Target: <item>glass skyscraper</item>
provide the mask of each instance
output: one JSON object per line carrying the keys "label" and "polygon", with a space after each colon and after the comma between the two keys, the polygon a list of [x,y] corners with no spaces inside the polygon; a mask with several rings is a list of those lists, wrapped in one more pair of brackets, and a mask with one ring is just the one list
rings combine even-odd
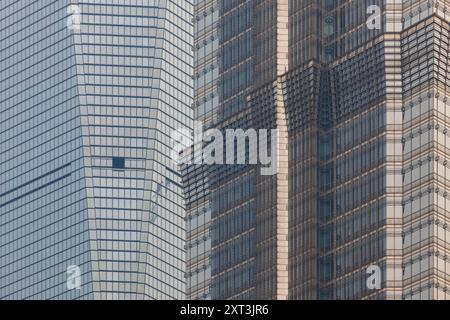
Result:
{"label": "glass skyscraper", "polygon": [[0,4],[0,286],[0,299],[184,299],[186,290],[185,269],[185,229],[182,181],[177,165],[171,159],[171,133],[181,127],[192,127],[193,65],[193,28],[192,19],[193,3],[188,0],[136,0],[132,1],[64,0],[22,1],[2,0]]}
{"label": "glass skyscraper", "polygon": [[[211,219],[209,173],[210,167],[192,164],[183,166],[183,184],[185,188],[186,221],[187,231],[186,245],[187,257],[186,277],[187,285],[186,298],[191,299],[211,300]],[[219,50],[219,1],[197,0],[194,7],[194,63],[195,67],[193,76],[194,80],[194,94],[195,98],[193,106],[194,119],[202,124],[203,129],[214,127],[217,122],[217,111],[219,99],[219,78],[220,66],[218,54]],[[200,146],[204,144],[199,142]]]}
{"label": "glass skyscraper", "polygon": [[[0,9],[0,299],[305,299],[309,300],[374,299],[450,299],[450,177],[450,126],[450,9],[450,0],[40,0],[1,0]],[[194,129],[194,121],[201,121],[204,129],[278,130],[276,141],[266,136],[277,152],[277,169],[274,175],[261,175],[262,165],[180,164],[173,160],[174,134],[179,129]],[[181,154],[187,158],[207,141],[197,141]],[[242,141],[236,149],[245,150],[248,161],[253,144]],[[371,270],[380,281],[368,282]]]}
{"label": "glass skyscraper", "polygon": [[[219,50],[215,53],[220,64],[215,127],[220,129],[279,128],[281,135],[277,145],[280,156],[278,175],[262,177],[256,165],[237,166],[219,165],[211,168],[208,175],[208,187],[210,191],[211,220],[204,223],[211,233],[211,297],[218,299],[449,299],[450,274],[448,225],[449,221],[449,190],[446,177],[448,169],[448,120],[450,80],[449,43],[450,1],[404,0],[228,0],[219,2]],[[366,284],[371,266],[381,269],[381,288],[372,288]]]}

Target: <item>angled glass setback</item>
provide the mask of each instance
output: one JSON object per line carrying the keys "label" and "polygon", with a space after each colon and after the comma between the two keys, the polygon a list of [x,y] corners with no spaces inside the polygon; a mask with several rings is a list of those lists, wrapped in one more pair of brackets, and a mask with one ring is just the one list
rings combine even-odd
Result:
{"label": "angled glass setback", "polygon": [[[185,189],[186,221],[187,234],[186,241],[187,258],[186,275],[187,286],[186,299],[193,299],[210,300],[212,296],[211,291],[211,216],[209,178],[209,168],[205,166],[192,164],[183,166],[183,185]],[[193,107],[194,119],[202,124],[205,129],[213,127],[217,119],[217,110],[219,99],[219,74],[220,70],[219,57],[219,1],[197,0],[194,7],[194,102]]]}
{"label": "angled glass setback", "polygon": [[[218,129],[279,128],[284,134],[278,142],[278,150],[284,152],[278,174],[273,177],[261,176],[256,165],[237,166],[219,165],[210,168],[207,179],[210,195],[211,219],[195,229],[209,229],[211,236],[211,295],[213,299],[406,299],[449,299],[450,274],[449,249],[449,187],[447,182],[449,130],[448,126],[450,87],[449,44],[450,0],[225,0],[219,2],[219,96],[214,125]],[[380,287],[367,285],[370,270],[379,270]],[[215,0],[199,1],[198,14]],[[188,283],[188,292],[194,292],[198,283]],[[195,69],[201,69],[203,60],[195,60]],[[196,98],[202,97],[204,92],[196,92]],[[195,230],[188,225],[188,233]]]}
{"label": "angled glass setback", "polygon": [[192,126],[193,66],[192,39],[193,29],[192,18],[193,4],[190,0],[112,1],[71,1],[67,0],[17,1],[2,0],[0,4],[0,283],[0,299],[184,299],[186,290],[185,269],[185,229],[183,196],[180,173],[171,158],[171,133],[181,127]]}

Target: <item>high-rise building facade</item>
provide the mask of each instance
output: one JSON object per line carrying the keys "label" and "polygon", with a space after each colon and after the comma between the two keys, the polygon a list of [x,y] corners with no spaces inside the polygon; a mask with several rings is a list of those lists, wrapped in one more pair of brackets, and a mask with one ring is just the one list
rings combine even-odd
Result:
{"label": "high-rise building facade", "polygon": [[[209,173],[210,168],[202,165],[193,164],[183,166],[183,184],[185,189],[186,222],[187,232],[186,245],[187,259],[186,264],[187,299],[194,300],[211,300],[211,230],[210,226],[211,220]],[[195,98],[193,106],[194,119],[203,130],[212,127],[217,123],[217,110],[220,96],[218,92],[220,67],[218,54],[219,48],[219,1],[199,0],[194,3],[194,63],[195,67],[193,76],[194,80],[194,94]],[[196,142],[203,147],[203,141]]]}
{"label": "high-rise building facade", "polygon": [[186,290],[185,267],[185,216],[181,175],[171,157],[171,133],[180,127],[192,126],[193,4],[190,0],[121,1],[73,0],[18,1],[2,0],[0,6],[0,203],[0,299],[184,299]]}
{"label": "high-rise building facade", "polygon": [[[208,185],[210,192],[211,220],[208,224],[211,234],[211,297],[218,299],[449,299],[450,274],[448,224],[450,220],[447,179],[447,114],[450,85],[449,41],[450,1],[403,0],[289,0],[219,1],[219,99],[215,126],[222,130],[229,128],[278,128],[278,173],[273,176],[262,176],[257,165],[232,166],[219,164],[209,170]],[[380,288],[367,286],[367,269],[381,271]]]}

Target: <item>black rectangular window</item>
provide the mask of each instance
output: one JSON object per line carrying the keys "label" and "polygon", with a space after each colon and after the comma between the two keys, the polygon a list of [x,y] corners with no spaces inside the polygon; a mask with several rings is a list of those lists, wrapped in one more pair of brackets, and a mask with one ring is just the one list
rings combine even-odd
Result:
{"label": "black rectangular window", "polygon": [[125,158],[121,157],[113,157],[113,169],[125,169]]}

